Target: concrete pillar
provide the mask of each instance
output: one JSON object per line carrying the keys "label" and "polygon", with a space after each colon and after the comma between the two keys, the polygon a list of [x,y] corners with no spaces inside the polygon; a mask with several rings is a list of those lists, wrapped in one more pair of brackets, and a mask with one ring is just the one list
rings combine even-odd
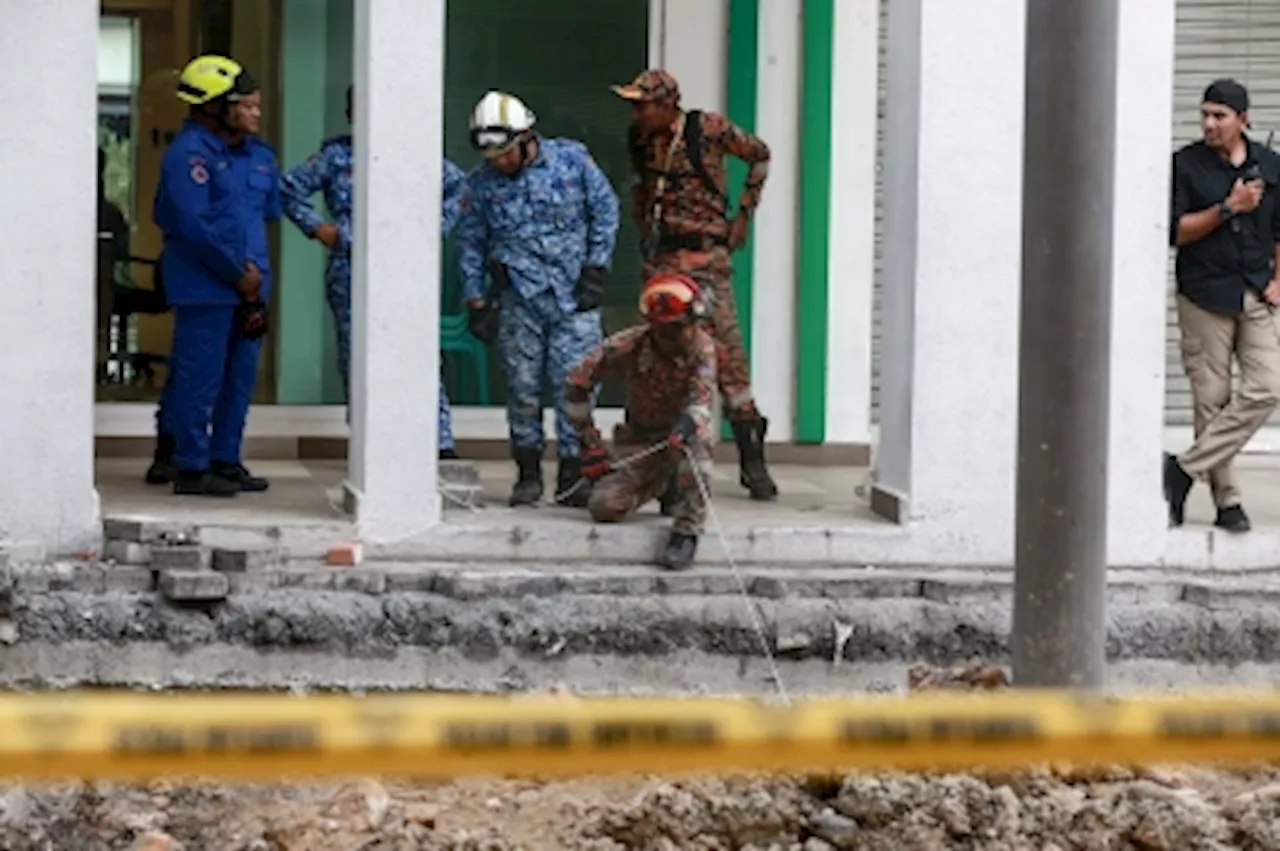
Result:
{"label": "concrete pillar", "polygon": [[874,271],[879,12],[879,0],[843,0],[834,4],[834,47],[832,59],[830,199],[827,294],[827,360],[825,400],[825,442],[870,444]]}
{"label": "concrete pillar", "polygon": [[35,544],[57,554],[93,546],[100,538],[99,507],[93,479],[96,263],[96,126],[99,4],[94,0],[42,0],[4,4],[0,40],[0,112],[10,117],[0,138],[0,233],[4,248],[0,276],[6,304],[0,314],[0,338],[9,357],[0,377],[0,483],[0,543]]}
{"label": "concrete pillar", "polygon": [[445,0],[361,0],[355,4],[353,339],[351,374],[351,431],[347,494],[362,540],[389,543],[409,538],[441,522],[441,502],[437,488],[440,262],[440,228]]}
{"label": "concrete pillar", "polygon": [[1168,252],[1169,142],[1171,132],[1176,0],[1127,0],[1121,3],[1117,73],[1117,133],[1113,263],[1114,279],[1112,308],[1108,560],[1111,565],[1156,564],[1164,555],[1168,515],[1161,494],[1160,449],[1163,443],[1166,338],[1165,321]]}
{"label": "concrete pillar", "polygon": [[966,3],[895,0],[889,9],[885,180],[885,263],[880,444],[875,459],[874,511],[894,520],[917,525],[923,538],[941,542],[955,561],[1011,561],[1013,550],[1013,511],[1021,241],[1021,186],[1025,13],[1022,0],[982,0]]}
{"label": "concrete pillar", "polygon": [[[770,421],[767,441],[785,443],[793,440],[795,408],[795,342],[799,180],[801,48],[803,37],[803,5],[789,0],[759,0],[759,30],[756,133],[771,147],[771,162],[761,204],[755,215],[755,238],[747,250],[754,251],[751,327],[742,329],[752,340],[749,350],[753,393],[760,410]],[[731,197],[741,190],[740,186],[730,189]]]}

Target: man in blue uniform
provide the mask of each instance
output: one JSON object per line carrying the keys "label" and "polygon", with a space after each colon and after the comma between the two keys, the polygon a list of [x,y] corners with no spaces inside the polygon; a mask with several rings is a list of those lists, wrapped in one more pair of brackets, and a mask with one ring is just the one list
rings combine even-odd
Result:
{"label": "man in blue uniform", "polygon": [[162,425],[172,431],[175,494],[228,497],[267,489],[267,480],[251,475],[240,462],[243,434],[255,382],[272,281],[266,223],[280,219],[279,169],[274,151],[256,137],[261,122],[261,96],[256,83],[238,63],[225,57],[206,55],[193,60],[180,75],[177,96],[190,106],[190,117],[165,154],[154,204],[154,219],[164,235],[163,270],[168,300],[174,309],[174,334],[169,377],[162,409]]}
{"label": "man in blue uniform", "polygon": [[[351,302],[352,176],[352,136],[348,133],[333,137],[323,142],[318,152],[285,174],[281,185],[285,215],[308,237],[322,243],[329,251],[326,272],[326,296],[334,318],[338,345],[338,367],[342,379],[345,397],[349,398],[349,371],[351,340],[350,306]],[[442,235],[448,236],[460,215],[465,176],[461,169],[446,159],[442,165],[443,198]],[[457,458],[452,430],[448,396],[441,382],[438,396],[439,454],[440,459]],[[315,209],[309,198],[317,192],[322,193],[332,222],[326,222]],[[352,119],[352,87],[347,88],[347,118]]]}
{"label": "man in blue uniform", "polygon": [[[488,159],[468,175],[468,196],[458,230],[462,286],[469,307],[471,332],[490,343],[496,339],[507,380],[507,412],[512,452],[519,474],[509,500],[511,505],[536,505],[543,497],[541,462],[544,445],[541,396],[548,383],[555,394],[559,464],[556,494],[565,494],[581,477],[580,447],[572,422],[565,414],[564,385],[570,369],[602,340],[600,312],[605,274],[611,264],[619,223],[619,199],[582,142],[542,138],[533,131],[535,116],[518,98],[492,90],[478,102],[471,119],[471,142]],[[582,486],[558,501],[584,508],[590,491]],[[485,293],[486,271],[492,280],[493,292]]]}

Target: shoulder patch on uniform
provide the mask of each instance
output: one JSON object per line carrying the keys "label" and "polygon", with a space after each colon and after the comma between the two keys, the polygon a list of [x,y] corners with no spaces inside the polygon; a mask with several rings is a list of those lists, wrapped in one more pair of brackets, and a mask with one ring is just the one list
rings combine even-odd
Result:
{"label": "shoulder patch on uniform", "polygon": [[199,162],[192,165],[190,172],[191,180],[198,185],[203,185],[207,183],[209,179],[209,173],[203,162]]}

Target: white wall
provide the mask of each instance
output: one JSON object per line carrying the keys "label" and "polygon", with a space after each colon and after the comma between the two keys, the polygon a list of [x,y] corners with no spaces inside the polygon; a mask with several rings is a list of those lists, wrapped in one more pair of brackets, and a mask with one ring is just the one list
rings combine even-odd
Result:
{"label": "white wall", "polygon": [[41,0],[4,4],[4,25],[0,27],[0,113],[9,118],[0,137],[0,232],[4,247],[0,278],[6,306],[0,313],[0,333],[7,364],[0,377],[0,542],[36,543],[59,553],[93,546],[100,537],[98,502],[93,483],[93,429],[96,251],[96,132],[99,29],[97,0]]}
{"label": "white wall", "polygon": [[683,101],[686,107],[723,112],[726,101],[726,83],[728,24],[727,0],[651,0],[650,35],[650,67],[663,67],[675,75],[681,87]]}
{"label": "white wall", "polygon": [[875,221],[879,0],[840,0],[834,4],[831,135],[830,208],[828,251],[828,291],[827,368],[825,398],[825,443],[871,443],[870,407],[871,403]]}
{"label": "white wall", "polygon": [[1166,348],[1165,329],[1169,179],[1168,143],[1172,124],[1172,98],[1151,94],[1173,91],[1175,0],[1126,0],[1121,4],[1117,76],[1117,126],[1111,353],[1108,558],[1111,564],[1137,565],[1157,562],[1163,553],[1167,529],[1166,509],[1161,495],[1160,450],[1163,443]]}
{"label": "white wall", "polygon": [[[802,74],[803,5],[790,0],[759,0],[756,133],[771,147],[770,169],[754,224],[752,305],[751,326],[742,330],[750,335],[751,386],[759,409],[769,420],[768,442],[790,442],[794,435],[796,366],[795,348],[798,263],[797,251],[799,183],[800,97]],[[731,198],[741,189],[729,188]]]}

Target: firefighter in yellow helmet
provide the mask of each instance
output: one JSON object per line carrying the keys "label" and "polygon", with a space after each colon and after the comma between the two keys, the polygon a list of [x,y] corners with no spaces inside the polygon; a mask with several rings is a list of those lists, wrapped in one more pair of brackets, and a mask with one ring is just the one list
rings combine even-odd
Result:
{"label": "firefighter in yellow helmet", "polygon": [[281,217],[278,160],[272,148],[257,137],[261,119],[261,95],[258,84],[240,64],[225,56],[198,56],[182,70],[175,95],[190,106],[190,116],[165,153],[154,204],[154,219],[164,235],[162,266],[168,301],[174,311],[174,336],[168,378],[158,417],[160,433],[156,462],[148,472],[149,483],[171,482],[177,494],[226,497],[267,489],[267,480],[250,475],[241,462],[242,439],[265,332],[272,279],[266,224]]}

